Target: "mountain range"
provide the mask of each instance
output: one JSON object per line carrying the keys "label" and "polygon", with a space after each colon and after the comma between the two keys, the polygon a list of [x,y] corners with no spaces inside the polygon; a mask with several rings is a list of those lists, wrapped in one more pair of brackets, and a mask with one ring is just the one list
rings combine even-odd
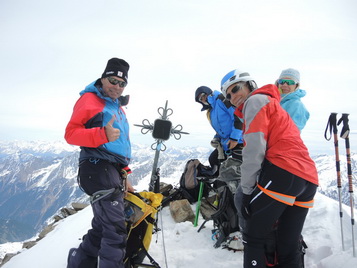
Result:
{"label": "mountain range", "polygon": [[[88,197],[78,188],[77,179],[79,148],[61,141],[55,142],[0,141],[0,243],[19,241],[30,238],[42,229],[62,207],[68,206],[73,202],[88,202]],[[208,159],[209,148],[188,148],[182,149],[170,148],[160,154],[158,165],[161,169],[161,177],[175,177],[179,179],[186,161],[191,158]],[[133,171],[129,178],[134,186],[145,181],[148,188],[151,175],[155,152],[149,147],[141,145],[133,145],[133,154],[130,167]]]}
{"label": "mountain range", "polygon": [[[23,141],[0,141],[0,243],[20,241],[31,238],[43,228],[62,207],[68,206],[73,202],[88,202],[88,197],[78,188],[77,181],[78,160],[79,148],[67,144],[63,141],[50,142],[38,141],[31,142]],[[168,148],[160,153],[158,164],[160,172],[161,181],[172,184],[177,186],[186,162],[190,159],[196,158],[206,165],[211,148],[199,147],[186,147],[184,148]],[[148,146],[134,144],[132,160],[130,166],[133,172],[129,177],[134,187],[143,190],[148,188],[153,167],[155,151]],[[335,159],[335,155],[317,155],[312,157],[316,163],[318,169],[320,182],[319,192],[333,199],[338,200]],[[351,200],[347,180],[347,167],[345,155],[340,155],[341,163],[342,189],[342,203],[349,205]],[[357,154],[351,154],[351,170],[355,172],[356,168]],[[353,177],[353,186],[356,190],[357,183]],[[356,194],[352,193],[356,199]]]}

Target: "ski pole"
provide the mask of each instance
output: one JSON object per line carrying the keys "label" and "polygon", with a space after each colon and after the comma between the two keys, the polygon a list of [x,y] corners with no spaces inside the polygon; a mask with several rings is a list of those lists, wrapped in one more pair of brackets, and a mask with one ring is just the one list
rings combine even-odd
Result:
{"label": "ski pole", "polygon": [[[338,144],[338,140],[337,131],[338,133],[337,124],[337,113],[331,113],[328,120],[327,125],[325,132],[325,139],[329,141],[331,138],[332,131],[333,132],[334,140],[335,153],[336,165],[337,179],[337,183],[339,202],[340,227],[341,231],[342,247],[343,252],[345,249],[344,245],[343,224],[343,220],[342,222],[343,214],[342,208],[341,187],[341,181],[340,164],[339,153]],[[328,129],[330,131],[330,135],[328,138],[327,135]]]}
{"label": "ski pole", "polygon": [[354,201],[353,194],[352,173],[351,163],[350,146],[349,137],[350,129],[348,123],[348,115],[350,114],[343,113],[341,118],[339,119],[338,124],[339,126],[342,121],[343,125],[343,126],[340,137],[344,139],[345,139],[346,154],[347,160],[347,171],[349,188],[350,198],[351,215],[352,235],[353,256],[354,257],[356,257],[355,249],[354,236]]}
{"label": "ski pole", "polygon": [[194,227],[197,227],[198,223],[198,219],[201,203],[202,195],[203,193],[204,183],[201,179],[200,184],[200,186],[198,199],[196,207],[196,213],[194,223]]}

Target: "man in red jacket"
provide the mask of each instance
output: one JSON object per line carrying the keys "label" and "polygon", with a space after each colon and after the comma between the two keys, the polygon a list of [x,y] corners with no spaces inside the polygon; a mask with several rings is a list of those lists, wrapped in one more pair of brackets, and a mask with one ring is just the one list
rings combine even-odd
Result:
{"label": "man in red jacket", "polygon": [[112,58],[108,62],[102,76],[91,83],[80,92],[80,97],[74,106],[73,113],[65,131],[65,139],[70,144],[80,146],[78,183],[82,190],[90,196],[93,213],[92,227],[84,237],[78,248],[71,249],[69,253],[67,268],[124,268],[123,259],[125,255],[126,243],[126,229],[124,211],[124,196],[127,186],[132,192],[133,190],[126,178],[130,170],[128,166],[131,156],[131,146],[129,136],[129,125],[123,108],[129,99],[121,95],[127,85],[129,65],[124,59]]}
{"label": "man in red jacket", "polygon": [[222,92],[236,108],[235,114],[244,121],[243,136],[244,141],[243,156],[243,162],[241,166],[241,188],[243,193],[239,208],[246,221],[243,233],[245,247],[244,252],[244,268],[266,268],[264,244],[267,236],[271,233],[273,226],[277,223],[277,254],[279,268],[301,268],[301,259],[298,253],[298,244],[308,210],[313,206],[313,200],[318,184],[318,177],[315,163],[310,157],[307,149],[300,137],[300,132],[288,114],[280,105],[280,95],[278,89],[275,85],[267,85],[257,89],[256,85],[249,73],[235,70],[226,75],[222,80]]}

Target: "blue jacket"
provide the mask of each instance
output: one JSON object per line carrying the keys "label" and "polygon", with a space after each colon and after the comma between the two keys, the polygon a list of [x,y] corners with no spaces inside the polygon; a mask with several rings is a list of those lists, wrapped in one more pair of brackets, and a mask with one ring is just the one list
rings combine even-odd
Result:
{"label": "blue jacket", "polygon": [[304,104],[301,102],[301,98],[305,96],[306,95],[306,91],[301,89],[297,89],[297,90],[291,93],[287,94],[281,94],[281,99],[280,103],[286,112],[287,111],[300,131],[305,127],[306,123],[310,116],[310,115]]}
{"label": "blue jacket", "polygon": [[211,108],[209,111],[209,116],[210,122],[212,126],[216,132],[216,137],[220,138],[221,143],[224,150],[227,151],[228,149],[227,142],[230,140],[234,140],[240,142],[238,143],[243,143],[242,136],[242,130],[237,128],[236,121],[234,113],[235,109],[229,102],[224,102],[223,94],[218,91],[213,91],[212,95],[208,95],[207,102],[210,104]]}
{"label": "blue jacket", "polygon": [[[129,137],[129,124],[121,104],[122,97],[114,101],[110,98],[103,95],[101,91],[101,84],[99,79],[86,86],[84,90],[80,92],[81,97],[79,98],[74,107],[72,116],[66,128],[65,139],[70,144],[81,146],[80,161],[89,158],[96,158],[108,160],[110,162],[119,164],[126,167],[129,164],[131,156],[131,145]],[[120,135],[118,139],[110,143],[106,136],[104,127],[112,118],[114,114],[115,118],[113,127],[120,130]]]}

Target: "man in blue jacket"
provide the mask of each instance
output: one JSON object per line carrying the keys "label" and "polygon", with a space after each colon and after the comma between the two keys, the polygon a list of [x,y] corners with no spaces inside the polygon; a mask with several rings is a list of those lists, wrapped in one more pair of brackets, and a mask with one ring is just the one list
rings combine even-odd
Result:
{"label": "man in blue jacket", "polygon": [[123,259],[125,255],[126,243],[126,229],[124,211],[124,193],[126,189],[133,190],[126,178],[130,170],[128,166],[131,156],[131,146],[129,136],[129,125],[123,107],[129,101],[122,94],[127,84],[129,65],[124,59],[112,58],[108,62],[106,67],[101,77],[88,85],[84,90],[80,92],[80,97],[74,107],[72,116],[65,130],[65,139],[70,144],[80,146],[78,183],[82,190],[90,196],[93,213],[92,228],[88,231],[79,247],[70,249],[67,268],[124,268]]}
{"label": "man in blue jacket", "polygon": [[[207,111],[207,117],[211,125],[216,132],[211,144],[212,146],[216,148],[210,155],[209,160],[211,167],[220,165],[220,162],[227,158],[228,155],[232,155],[233,158],[237,158],[241,160],[241,150],[243,146],[242,133],[242,122],[234,115],[235,107],[231,105],[219,91],[213,91],[209,88],[205,86],[200,86],[195,93],[195,101],[202,104],[202,108],[201,111]],[[219,156],[219,148],[216,147],[218,142],[223,150],[223,155]]]}

